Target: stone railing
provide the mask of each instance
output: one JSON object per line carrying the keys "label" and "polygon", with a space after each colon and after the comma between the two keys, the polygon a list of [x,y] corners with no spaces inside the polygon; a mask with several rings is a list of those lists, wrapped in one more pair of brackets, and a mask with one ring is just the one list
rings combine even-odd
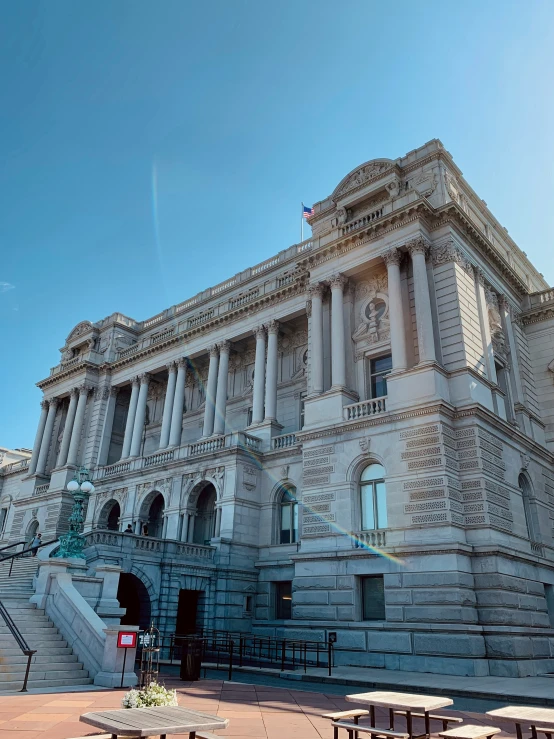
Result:
{"label": "stone railing", "polygon": [[213,437],[188,445],[188,456],[194,456],[202,454],[214,452],[224,448],[225,446],[225,436],[216,436],[218,437]]}
{"label": "stone railing", "polygon": [[216,309],[212,308],[208,310],[200,313],[188,319],[188,328],[192,328],[205,322],[209,320],[214,317],[215,310]]}
{"label": "stone railing", "polygon": [[229,305],[230,309],[235,309],[247,304],[258,297],[260,292],[260,288],[256,286],[256,288],[229,300]]}
{"label": "stone railing", "polygon": [[30,461],[30,459],[25,459],[10,463],[0,468],[0,475],[2,476],[15,473],[24,471],[28,469]]}
{"label": "stone railing", "polygon": [[554,288],[550,288],[541,292],[532,294],[529,296],[530,304],[532,308],[538,307],[545,304],[554,302]]}
{"label": "stone railing", "polygon": [[311,240],[308,240],[296,245],[296,250],[298,254],[299,254],[312,249],[313,243]]}
{"label": "stone railing", "polygon": [[207,545],[191,544],[175,540],[141,536],[117,531],[95,530],[84,534],[86,547],[101,546],[119,550],[122,556],[133,556],[133,552],[147,552],[158,555],[164,560],[168,557],[174,557],[210,561],[214,558],[215,548]]}
{"label": "stone railing", "polygon": [[274,437],[271,441],[271,446],[272,450],[276,450],[283,449],[295,446],[297,444],[296,433],[290,433]]}
{"label": "stone railing", "polygon": [[138,350],[140,346],[138,343],[118,352],[118,359],[121,359],[131,355],[138,351]]}
{"label": "stone railing", "polygon": [[373,530],[371,531],[365,531],[352,534],[353,547],[358,548],[370,547],[373,548],[381,548],[386,546],[386,530]]}
{"label": "stone railing", "polygon": [[33,492],[33,496],[38,496],[47,493],[50,487],[50,483],[40,485],[36,486]]}
{"label": "stone railing", "polygon": [[149,328],[158,324],[165,320],[166,316],[166,310],[157,315],[152,318],[145,321],[142,326],[143,330]]}
{"label": "stone railing", "polygon": [[379,208],[367,214],[356,220],[346,224],[344,226],[342,229],[342,234],[345,235],[365,226],[382,217],[384,213],[384,207]]}
{"label": "stone railing", "polygon": [[154,334],[151,338],[151,345],[163,342],[165,340],[171,338],[175,331],[175,327],[171,327],[164,330],[157,334]]}
{"label": "stone railing", "polygon": [[173,460],[174,456],[174,449],[164,450],[152,455],[143,458],[143,462],[142,466],[146,468],[154,466],[168,462]]}
{"label": "stone railing", "polygon": [[131,467],[131,461],[123,461],[101,468],[101,476],[105,477],[124,473],[130,471]]}
{"label": "stone railing", "polygon": [[349,421],[379,414],[386,411],[386,397],[382,397],[380,398],[368,400],[345,406],[343,410],[344,414],[344,420]]}
{"label": "stone railing", "polygon": [[95,476],[97,480],[136,471],[147,468],[151,468],[184,459],[234,449],[245,449],[251,452],[260,452],[263,444],[259,438],[248,434],[242,431],[237,431],[226,435],[222,435],[200,440],[191,444],[186,444],[177,448],[167,449],[142,457],[138,457],[121,461],[105,467],[98,467]]}

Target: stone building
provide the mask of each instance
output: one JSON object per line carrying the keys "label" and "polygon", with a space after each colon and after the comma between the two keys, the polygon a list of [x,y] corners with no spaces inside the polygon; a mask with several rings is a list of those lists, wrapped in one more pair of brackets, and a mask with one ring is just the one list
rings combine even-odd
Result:
{"label": "stone building", "polygon": [[130,622],[154,620],[164,633],[216,628],[325,640],[330,629],[338,634],[339,660],[350,664],[467,675],[526,675],[554,671],[554,293],[465,180],[441,142],[434,140],[398,159],[370,160],[344,177],[332,194],[315,204],[311,238],[143,322],[117,313],[94,323],[82,321],[69,333],[60,361],[38,385],[45,394],[31,459],[1,469],[0,507],[7,512],[2,543],[16,541],[40,528],[46,540],[65,530],[72,499],[64,488],[80,464],[92,470],[95,488],[86,513],[88,571],[110,564],[122,567],[118,596]]}

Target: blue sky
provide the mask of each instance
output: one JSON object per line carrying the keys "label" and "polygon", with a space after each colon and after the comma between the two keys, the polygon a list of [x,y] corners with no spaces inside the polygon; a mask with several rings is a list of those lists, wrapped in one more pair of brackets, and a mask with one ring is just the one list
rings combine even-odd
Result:
{"label": "blue sky", "polygon": [[82,319],[98,320],[117,310],[141,320],[299,241],[299,201],[311,203],[326,196],[352,167],[374,157],[396,158],[436,136],[442,140],[474,188],[549,282],[554,283],[553,133],[554,5],[553,0],[377,3],[372,0],[279,0],[205,0],[199,4],[183,0],[59,0],[47,2],[23,0],[4,4],[0,40],[0,328],[3,346],[0,367],[0,446],[32,446],[42,394],[33,384],[48,375],[71,328]]}

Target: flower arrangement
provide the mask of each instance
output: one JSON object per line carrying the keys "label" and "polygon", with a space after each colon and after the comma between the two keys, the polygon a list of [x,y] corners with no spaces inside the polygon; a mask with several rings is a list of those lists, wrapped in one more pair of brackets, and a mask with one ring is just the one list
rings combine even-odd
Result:
{"label": "flower arrangement", "polygon": [[153,681],[148,687],[139,690],[133,689],[126,693],[122,700],[122,708],[141,708],[157,706],[178,706],[176,690],[168,690],[163,686]]}

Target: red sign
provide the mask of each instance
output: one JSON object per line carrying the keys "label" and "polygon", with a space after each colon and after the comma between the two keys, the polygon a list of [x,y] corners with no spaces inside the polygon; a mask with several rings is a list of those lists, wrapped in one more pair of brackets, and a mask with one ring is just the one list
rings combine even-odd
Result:
{"label": "red sign", "polygon": [[117,648],[132,648],[136,647],[137,637],[137,632],[118,632]]}

